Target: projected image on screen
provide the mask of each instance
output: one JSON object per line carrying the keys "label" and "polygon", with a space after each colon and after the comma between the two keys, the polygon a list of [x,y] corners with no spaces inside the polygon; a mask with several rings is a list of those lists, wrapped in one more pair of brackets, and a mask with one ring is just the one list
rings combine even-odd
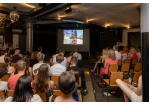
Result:
{"label": "projected image on screen", "polygon": [[83,44],[83,30],[64,30],[64,35],[63,44]]}

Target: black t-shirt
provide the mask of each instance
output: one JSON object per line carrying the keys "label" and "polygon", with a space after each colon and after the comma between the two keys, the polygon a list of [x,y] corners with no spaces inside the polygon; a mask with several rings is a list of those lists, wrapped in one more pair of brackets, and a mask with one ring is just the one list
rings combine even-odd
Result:
{"label": "black t-shirt", "polygon": [[14,55],[12,58],[11,62],[16,62],[22,58],[17,55]]}

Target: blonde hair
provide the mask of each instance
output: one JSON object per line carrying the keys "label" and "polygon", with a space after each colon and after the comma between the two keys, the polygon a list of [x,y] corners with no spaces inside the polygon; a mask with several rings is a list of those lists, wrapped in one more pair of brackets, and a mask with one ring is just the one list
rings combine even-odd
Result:
{"label": "blonde hair", "polygon": [[36,59],[37,59],[37,55],[38,51],[33,51],[35,52],[32,52],[31,56],[31,60]]}
{"label": "blonde hair", "polygon": [[115,51],[112,49],[111,48],[108,52],[108,58],[113,59],[111,60],[115,60],[116,59],[115,55]]}
{"label": "blonde hair", "polygon": [[44,57],[43,53],[38,53],[37,55],[37,59],[38,61],[42,61],[44,58]]}
{"label": "blonde hair", "polygon": [[103,59],[106,59],[108,57],[108,53],[106,49],[103,49],[102,53]]}
{"label": "blonde hair", "polygon": [[136,51],[134,47],[131,47],[130,50],[131,53],[136,54]]}

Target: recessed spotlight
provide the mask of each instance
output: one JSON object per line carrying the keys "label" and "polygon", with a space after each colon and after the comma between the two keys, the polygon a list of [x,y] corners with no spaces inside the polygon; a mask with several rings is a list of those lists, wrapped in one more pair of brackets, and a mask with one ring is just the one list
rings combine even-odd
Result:
{"label": "recessed spotlight", "polygon": [[127,28],[129,29],[131,27],[128,26]]}
{"label": "recessed spotlight", "polygon": [[58,20],[60,20],[60,17],[58,17]]}

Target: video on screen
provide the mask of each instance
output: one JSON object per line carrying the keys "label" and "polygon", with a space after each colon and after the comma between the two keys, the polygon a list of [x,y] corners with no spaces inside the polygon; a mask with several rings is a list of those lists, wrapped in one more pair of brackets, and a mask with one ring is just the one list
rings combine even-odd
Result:
{"label": "video on screen", "polygon": [[64,30],[64,35],[63,44],[83,44],[83,30]]}

